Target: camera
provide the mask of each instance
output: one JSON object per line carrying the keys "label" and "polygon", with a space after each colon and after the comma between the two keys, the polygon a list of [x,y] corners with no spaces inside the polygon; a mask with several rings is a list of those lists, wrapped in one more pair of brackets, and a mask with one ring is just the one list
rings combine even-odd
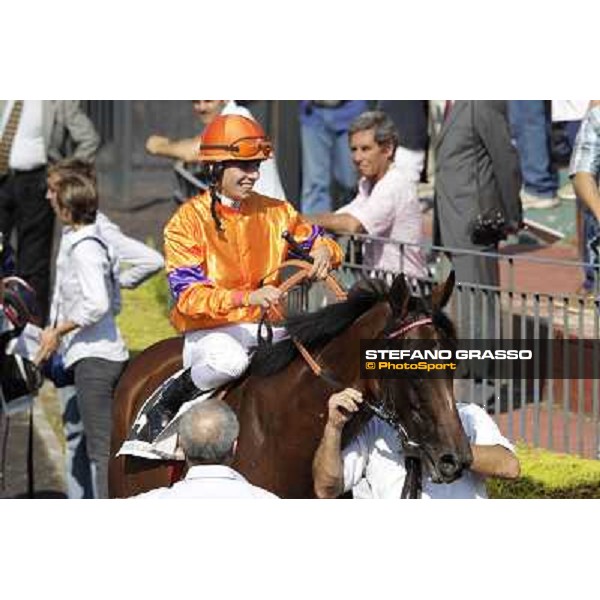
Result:
{"label": "camera", "polygon": [[488,246],[495,245],[500,241],[506,239],[507,235],[507,227],[505,218],[503,213],[500,209],[495,209],[484,214],[480,214],[472,221],[470,235],[472,243],[477,245]]}

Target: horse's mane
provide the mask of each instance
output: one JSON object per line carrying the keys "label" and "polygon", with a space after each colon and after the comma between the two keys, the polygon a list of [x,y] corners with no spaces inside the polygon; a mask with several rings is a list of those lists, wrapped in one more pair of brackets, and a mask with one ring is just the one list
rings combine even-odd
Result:
{"label": "horse's mane", "polygon": [[[354,285],[345,301],[327,306],[315,312],[297,315],[289,318],[285,321],[284,325],[290,335],[300,341],[309,351],[321,347],[344,331],[359,317],[380,301],[389,301],[389,287],[383,280],[375,279],[365,279]],[[268,376],[280,371],[292,362],[298,354],[297,348],[290,338],[276,344],[260,346],[253,356],[248,374],[262,376]]]}

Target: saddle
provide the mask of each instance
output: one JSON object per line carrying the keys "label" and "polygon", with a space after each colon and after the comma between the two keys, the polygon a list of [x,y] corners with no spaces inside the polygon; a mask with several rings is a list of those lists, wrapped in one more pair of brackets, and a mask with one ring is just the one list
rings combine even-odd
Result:
{"label": "saddle", "polygon": [[126,455],[135,456],[152,460],[169,460],[182,461],[184,457],[178,445],[178,426],[181,416],[193,406],[211,398],[221,399],[230,387],[230,383],[214,390],[198,394],[195,398],[183,404],[175,416],[164,428],[156,438],[147,440],[144,436],[147,412],[152,409],[159,400],[164,389],[183,373],[184,369],[181,369],[161,383],[142,405],[131,428],[128,436],[117,453],[117,456]]}

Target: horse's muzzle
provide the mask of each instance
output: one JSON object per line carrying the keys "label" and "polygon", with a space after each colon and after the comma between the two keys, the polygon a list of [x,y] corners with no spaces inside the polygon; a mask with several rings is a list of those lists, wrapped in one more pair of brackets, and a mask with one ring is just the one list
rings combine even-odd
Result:
{"label": "horse's muzzle", "polygon": [[437,469],[442,483],[451,483],[461,476],[463,469],[466,465],[454,454],[449,453],[441,456],[438,462]]}

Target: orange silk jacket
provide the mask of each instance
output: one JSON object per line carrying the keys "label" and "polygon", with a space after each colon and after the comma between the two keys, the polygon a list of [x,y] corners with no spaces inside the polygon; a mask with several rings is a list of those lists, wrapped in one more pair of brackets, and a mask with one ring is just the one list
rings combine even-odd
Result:
{"label": "orange silk jacket", "polygon": [[281,235],[287,230],[307,252],[316,244],[326,244],[331,250],[333,267],[341,263],[342,251],[336,242],[323,236],[322,228],[307,223],[291,204],[254,193],[236,209],[217,203],[216,208],[224,231],[218,232],[210,211],[210,194],[206,192],[191,199],[181,206],[165,227],[165,253],[168,281],[175,304],[171,313],[171,322],[180,333],[244,322],[257,322],[260,318],[260,307],[248,306],[249,293],[257,289],[263,279],[287,259],[295,256]]}

